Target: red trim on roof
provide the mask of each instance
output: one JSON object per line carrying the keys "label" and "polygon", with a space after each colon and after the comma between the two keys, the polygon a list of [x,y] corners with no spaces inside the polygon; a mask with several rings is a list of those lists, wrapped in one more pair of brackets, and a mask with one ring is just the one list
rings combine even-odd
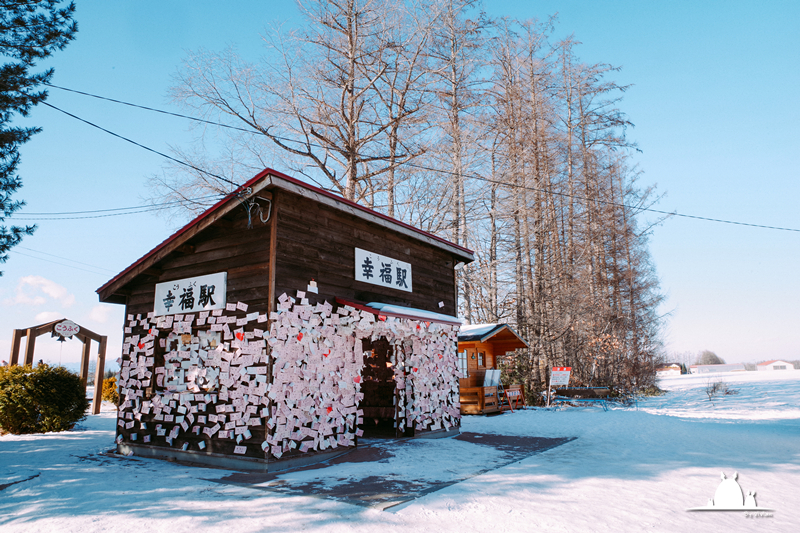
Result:
{"label": "red trim on roof", "polygon": [[99,293],[136,267],[142,262],[162,249],[209,215],[234,198],[237,193],[253,185],[267,176],[272,175],[314,192],[325,196],[364,212],[368,213],[415,232],[456,248],[470,254],[474,254],[473,251],[442,238],[400,221],[381,213],[365,207],[325,190],[306,183],[270,168],[266,168],[255,176],[240,186],[166,239],[139,259],[95,291]]}
{"label": "red trim on roof", "polygon": [[764,366],[772,364],[778,362],[785,362],[787,361],[779,360],[771,360],[769,361],[758,363],[757,367],[758,366]]}

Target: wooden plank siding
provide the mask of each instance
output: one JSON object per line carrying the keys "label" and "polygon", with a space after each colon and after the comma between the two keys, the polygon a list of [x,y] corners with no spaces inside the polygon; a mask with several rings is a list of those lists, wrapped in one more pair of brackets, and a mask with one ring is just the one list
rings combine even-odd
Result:
{"label": "wooden plank siding", "polygon": [[[291,294],[298,289],[303,290],[311,279],[315,280],[319,287],[318,299],[333,302],[336,297],[364,302],[377,301],[421,309],[456,316],[456,299],[452,289],[453,277],[453,258],[451,254],[421,242],[415,242],[402,235],[324,205],[318,205],[312,210],[308,210],[308,200],[292,194],[282,192],[277,206],[276,295],[283,293]],[[355,281],[355,251],[357,247],[412,264],[412,293]],[[437,305],[441,301],[444,307]]]}

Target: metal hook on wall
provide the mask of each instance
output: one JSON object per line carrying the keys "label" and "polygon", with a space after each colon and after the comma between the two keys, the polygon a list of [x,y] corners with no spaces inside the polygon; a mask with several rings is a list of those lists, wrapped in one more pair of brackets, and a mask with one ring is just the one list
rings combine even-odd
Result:
{"label": "metal hook on wall", "polygon": [[271,216],[272,206],[272,200],[263,198],[257,196],[256,199],[261,200],[267,203],[268,207],[266,219],[262,216],[263,210],[260,205],[256,203],[258,207],[258,212],[259,218],[263,224],[266,224],[269,220]]}

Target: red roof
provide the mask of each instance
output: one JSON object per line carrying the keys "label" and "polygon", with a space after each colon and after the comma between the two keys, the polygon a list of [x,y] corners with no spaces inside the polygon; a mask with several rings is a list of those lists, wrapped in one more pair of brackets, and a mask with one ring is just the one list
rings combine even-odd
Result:
{"label": "red roof", "polygon": [[757,367],[758,366],[764,366],[772,364],[778,362],[784,362],[786,361],[778,360],[771,360],[766,362],[758,363]]}
{"label": "red roof", "polygon": [[251,187],[259,181],[270,175],[280,178],[320,195],[325,196],[347,206],[387,221],[393,224],[440,242],[445,245],[458,249],[468,256],[472,256],[474,252],[466,248],[442,238],[419,229],[381,213],[360,205],[335,194],[291,177],[268,167],[255,176],[224,197],[224,198],[202,213],[179,230],[166,239],[139,259],[95,291],[99,293],[111,285],[150,257],[157,253],[201,221],[229,202],[235,201],[237,193]]}

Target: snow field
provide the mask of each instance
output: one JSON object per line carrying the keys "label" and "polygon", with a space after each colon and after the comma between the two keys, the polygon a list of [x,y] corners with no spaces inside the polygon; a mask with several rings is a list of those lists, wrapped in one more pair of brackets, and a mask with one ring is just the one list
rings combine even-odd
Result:
{"label": "snow field", "polygon": [[[114,413],[107,405],[99,416],[91,416],[73,433],[0,437],[0,485],[38,476],[0,490],[0,528],[3,532],[102,531],[147,533],[278,531],[340,532],[461,531],[521,532],[628,531],[797,531],[800,524],[800,373],[745,372],[711,376],[723,380],[739,393],[709,401],[704,389],[710,376],[684,376],[662,380],[667,395],[640,401],[639,410],[616,408],[604,413],[598,406],[555,410],[533,409],[495,417],[465,417],[463,431],[545,437],[578,437],[571,442],[437,491],[387,512],[309,496],[295,496],[209,482],[227,471],[187,467],[155,460],[109,458],[98,454],[113,447]],[[737,470],[743,491],[756,490],[759,507],[775,509],[771,518],[746,518],[743,512],[686,512],[687,508],[705,505],[716,489],[723,471],[730,476]],[[465,457],[463,442],[447,439],[425,443],[425,458],[398,455],[404,475],[423,478],[432,461],[456,471],[469,461],[481,462],[481,455]],[[367,475],[379,475],[389,466],[383,463],[358,463]]]}

